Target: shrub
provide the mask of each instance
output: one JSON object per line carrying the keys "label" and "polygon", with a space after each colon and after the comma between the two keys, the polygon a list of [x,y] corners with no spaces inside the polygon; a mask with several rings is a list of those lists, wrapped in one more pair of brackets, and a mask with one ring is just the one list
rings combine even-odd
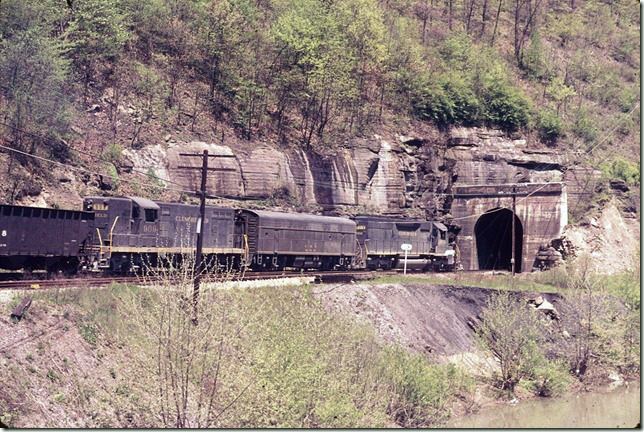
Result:
{"label": "shrub", "polygon": [[586,108],[581,108],[577,113],[572,128],[572,132],[587,143],[596,140],[598,133],[597,122],[590,110]]}
{"label": "shrub", "polygon": [[567,389],[571,379],[567,366],[563,362],[554,360],[545,360],[542,364],[536,367],[531,385],[535,392],[540,396],[547,397],[560,395]]}
{"label": "shrub", "polygon": [[450,385],[456,375],[456,370],[453,365],[445,366],[432,365],[422,356],[418,354],[413,354],[399,348],[394,348],[385,351],[381,361],[383,372],[393,387],[394,397],[389,404],[388,410],[397,423],[403,427],[425,427],[433,425],[446,418],[448,413],[445,405],[452,391]]}
{"label": "shrub", "polygon": [[538,32],[534,31],[531,37],[530,43],[526,49],[523,58],[522,66],[528,75],[529,76],[535,79],[542,79],[548,76],[551,72],[548,68],[548,63],[545,61],[544,56],[543,47]]}
{"label": "shrub", "polygon": [[549,144],[555,144],[556,142],[561,136],[563,132],[563,122],[555,110],[546,110],[541,112],[540,111],[537,128],[541,140]]}
{"label": "shrub", "polygon": [[624,181],[630,185],[640,185],[640,173],[639,164],[637,167],[632,163],[626,160],[621,157],[618,157],[613,161],[608,170],[608,174],[613,177]]}
{"label": "shrub", "polygon": [[479,100],[469,85],[461,78],[450,78],[442,77],[435,83],[427,84],[414,102],[414,107],[415,113],[419,118],[432,121],[440,127],[444,127],[450,125],[474,125],[479,123],[481,109]]}
{"label": "shrub", "polygon": [[531,377],[544,357],[539,346],[542,340],[542,334],[538,318],[538,312],[528,309],[521,300],[504,291],[500,291],[489,299],[486,307],[483,312],[482,320],[477,335],[482,346],[498,360],[500,368],[500,376],[495,384],[502,390],[512,394],[516,385],[525,377]]}
{"label": "shrub", "polygon": [[101,153],[101,157],[105,162],[109,162],[115,166],[120,166],[123,156],[121,146],[117,143],[112,142],[105,147]]}
{"label": "shrub", "polygon": [[526,126],[530,118],[531,103],[523,93],[506,83],[496,82],[486,89],[484,99],[484,115],[487,122],[497,126],[508,132],[513,132]]}

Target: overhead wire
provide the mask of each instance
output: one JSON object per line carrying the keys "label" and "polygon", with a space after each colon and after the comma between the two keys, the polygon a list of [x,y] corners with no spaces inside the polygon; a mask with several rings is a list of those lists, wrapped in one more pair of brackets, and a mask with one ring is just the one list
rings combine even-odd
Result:
{"label": "overhead wire", "polygon": [[[597,144],[585,152],[585,154],[590,154],[604,142],[616,131],[618,126],[635,111],[640,104],[639,101],[625,116],[618,121],[614,127],[605,134]],[[522,198],[518,199],[515,203],[523,202],[528,198],[551,184],[561,183],[557,181],[551,181],[543,184]],[[452,218],[449,220],[463,220],[503,210],[503,207],[478,214],[470,215],[456,218]],[[580,195],[576,204],[578,205],[592,176],[592,170]],[[547,163],[542,163],[541,166],[552,165]],[[504,196],[511,196],[509,193]],[[612,152],[608,153],[612,155]]]}
{"label": "overhead wire", "polygon": [[[102,173],[85,168],[71,165],[69,164],[53,160],[40,156],[10,147],[0,144],[0,148],[16,153],[46,162],[55,164],[76,170],[100,176],[110,177],[116,180],[140,185],[143,184],[139,181],[125,179],[121,179],[109,174]],[[151,184],[144,184],[145,186],[172,191],[185,194],[193,194],[195,192],[173,189],[163,186]]]}

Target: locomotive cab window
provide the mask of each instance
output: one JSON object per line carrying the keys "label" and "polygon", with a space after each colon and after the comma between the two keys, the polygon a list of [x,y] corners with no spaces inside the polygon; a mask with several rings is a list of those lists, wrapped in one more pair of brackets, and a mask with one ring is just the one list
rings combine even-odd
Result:
{"label": "locomotive cab window", "polygon": [[132,218],[135,219],[139,218],[140,216],[140,208],[136,205],[134,205],[132,209]]}
{"label": "locomotive cab window", "polygon": [[157,218],[157,210],[155,209],[145,209],[145,218],[146,222],[155,222]]}
{"label": "locomotive cab window", "polygon": [[440,237],[443,241],[446,237],[446,232],[444,231],[440,231]]}

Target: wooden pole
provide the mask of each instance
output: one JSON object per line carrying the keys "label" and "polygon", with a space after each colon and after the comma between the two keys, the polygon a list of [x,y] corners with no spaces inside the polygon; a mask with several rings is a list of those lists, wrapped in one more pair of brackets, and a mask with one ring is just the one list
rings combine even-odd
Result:
{"label": "wooden pole", "polygon": [[201,276],[203,272],[203,258],[202,254],[203,248],[203,227],[205,219],[206,190],[207,186],[208,158],[208,150],[203,150],[203,159],[200,198],[200,215],[197,224],[197,238],[196,253],[195,272],[193,286],[193,304],[194,314],[193,321],[196,325],[198,322],[198,301]]}
{"label": "wooden pole", "polygon": [[511,259],[511,264],[512,276],[514,277],[515,273],[516,263],[515,259],[516,257],[516,233],[515,229],[516,207],[516,186],[512,186],[512,243],[511,248],[512,252]]}

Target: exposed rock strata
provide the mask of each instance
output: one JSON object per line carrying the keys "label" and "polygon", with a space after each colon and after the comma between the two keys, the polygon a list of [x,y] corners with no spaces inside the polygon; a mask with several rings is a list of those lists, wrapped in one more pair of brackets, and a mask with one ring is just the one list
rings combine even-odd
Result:
{"label": "exposed rock strata", "polygon": [[456,128],[446,135],[432,138],[399,135],[386,137],[375,134],[366,138],[356,138],[326,155],[297,148],[277,148],[263,143],[250,150],[200,142],[178,143],[168,142],[138,150],[128,150],[127,155],[135,169],[153,169],[159,178],[179,183],[187,190],[195,190],[199,184],[199,170],[179,169],[180,166],[200,167],[202,161],[197,157],[184,157],[182,153],[200,154],[206,148],[212,155],[234,155],[234,158],[211,158],[210,166],[232,168],[233,172],[213,172],[208,175],[211,194],[240,199],[259,199],[277,196],[288,196],[301,204],[316,204],[328,211],[370,212],[440,217],[450,211],[450,196],[453,183],[464,184],[475,184],[560,181],[565,162],[561,156],[551,151],[530,148],[524,140],[510,140],[497,130]]}

